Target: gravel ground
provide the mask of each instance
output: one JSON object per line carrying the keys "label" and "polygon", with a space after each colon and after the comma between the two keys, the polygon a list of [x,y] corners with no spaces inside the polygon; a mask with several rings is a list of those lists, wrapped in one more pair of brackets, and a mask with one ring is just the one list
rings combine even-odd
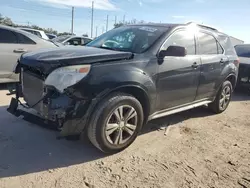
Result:
{"label": "gravel ground", "polygon": [[0,97],[0,188],[76,188],[93,187],[91,188],[114,187],[134,188],[141,187],[162,187],[167,188],[190,187],[199,188],[197,187],[235,188],[239,187],[250,188],[250,96],[242,94],[235,94],[227,111],[219,115],[214,115],[204,108],[195,109],[150,122],[137,139],[129,148],[122,152],[108,157],[97,150],[84,138],[80,141],[56,140],[56,132],[25,121],[21,118],[16,118],[5,111],[11,97],[5,95],[7,91],[1,90]]}

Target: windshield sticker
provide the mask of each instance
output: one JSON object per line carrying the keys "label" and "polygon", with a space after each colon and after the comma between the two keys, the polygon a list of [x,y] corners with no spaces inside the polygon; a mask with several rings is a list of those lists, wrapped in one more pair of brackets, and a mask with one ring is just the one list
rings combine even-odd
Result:
{"label": "windshield sticker", "polygon": [[138,29],[146,31],[150,32],[154,32],[158,30],[156,28],[148,27],[142,27]]}

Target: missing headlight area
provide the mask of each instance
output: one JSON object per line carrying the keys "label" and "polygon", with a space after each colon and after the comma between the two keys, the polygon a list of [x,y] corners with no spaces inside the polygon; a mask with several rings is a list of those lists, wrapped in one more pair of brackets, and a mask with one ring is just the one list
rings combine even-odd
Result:
{"label": "missing headlight area", "polygon": [[[83,106],[85,105],[85,101],[77,101],[73,99],[64,92],[60,92],[54,87],[45,85],[44,81],[39,76],[29,71],[22,70],[20,77],[22,78],[20,83],[16,84],[16,98],[12,98],[11,104],[7,111],[17,116],[24,115],[34,115],[41,119],[46,123],[54,126],[58,129],[62,131],[63,136],[76,135],[82,131],[77,129],[74,125],[78,118],[83,116],[78,113],[84,113]],[[30,109],[34,110],[36,114],[29,114],[25,112]],[[20,99],[18,99],[22,97],[26,104],[21,103]],[[66,128],[64,130],[64,124]],[[79,111],[80,107],[82,109]],[[69,123],[70,125],[70,130],[69,127]]]}

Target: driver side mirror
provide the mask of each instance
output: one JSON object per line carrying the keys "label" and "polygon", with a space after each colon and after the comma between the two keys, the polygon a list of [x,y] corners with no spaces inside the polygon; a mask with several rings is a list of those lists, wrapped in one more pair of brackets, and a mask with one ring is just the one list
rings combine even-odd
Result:
{"label": "driver side mirror", "polygon": [[170,46],[166,49],[168,50],[161,50],[159,53],[159,58],[163,59],[164,57],[168,56],[183,57],[187,55],[186,48],[181,46]]}

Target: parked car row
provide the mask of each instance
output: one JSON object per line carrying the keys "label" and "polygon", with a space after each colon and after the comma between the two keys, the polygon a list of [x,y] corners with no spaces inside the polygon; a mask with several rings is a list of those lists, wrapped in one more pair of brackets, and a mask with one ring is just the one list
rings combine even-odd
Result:
{"label": "parked car row", "polygon": [[[20,75],[20,80],[16,85],[16,96],[12,98],[8,111],[15,116],[25,115],[31,115],[26,108],[31,108],[37,112],[36,117],[41,120],[55,126],[60,130],[63,137],[79,135],[85,132],[92,144],[105,153],[119,152],[132,144],[143,127],[151,120],[200,106],[206,105],[215,113],[221,113],[226,110],[230,102],[236,83],[238,74],[239,60],[229,36],[213,28],[192,23],[186,24],[144,24],[123,26],[109,31],[82,47],[67,47],[51,48],[23,54],[15,67],[14,72]],[[21,96],[27,104],[25,109],[19,109]],[[62,43],[68,43],[71,38],[61,38]],[[83,42],[81,37],[78,41]]]}
{"label": "parked car row", "polygon": [[0,25],[0,79],[0,83],[16,82],[20,80],[19,79],[18,75],[14,74],[13,71],[14,66],[15,66],[18,59],[22,53],[28,52],[40,49],[54,48],[59,47],[52,42],[51,42],[35,35],[25,31],[21,29],[18,29],[11,27]]}
{"label": "parked car row", "polygon": [[[64,45],[68,45],[81,46],[85,45],[91,41],[91,39],[86,37],[68,36],[64,36],[54,37],[50,34],[46,34],[44,31],[27,28],[15,28],[7,26],[0,25],[0,61],[1,65],[0,72],[0,83],[18,82],[19,77],[13,73],[13,68],[21,54],[26,52],[30,52],[34,50],[48,48],[52,48]],[[53,39],[49,40],[49,38],[53,38]]]}

